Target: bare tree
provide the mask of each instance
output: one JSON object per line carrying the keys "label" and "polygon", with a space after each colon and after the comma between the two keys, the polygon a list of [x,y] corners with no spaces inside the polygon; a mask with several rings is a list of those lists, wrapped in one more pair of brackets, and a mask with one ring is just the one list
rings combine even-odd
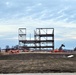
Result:
{"label": "bare tree", "polygon": [[5,51],[8,52],[10,49],[9,45],[6,45],[6,47]]}
{"label": "bare tree", "polygon": [[0,48],[0,53],[1,51],[1,46]]}
{"label": "bare tree", "polygon": [[19,47],[17,44],[15,47],[14,45],[14,49],[17,49],[15,50],[19,49]]}

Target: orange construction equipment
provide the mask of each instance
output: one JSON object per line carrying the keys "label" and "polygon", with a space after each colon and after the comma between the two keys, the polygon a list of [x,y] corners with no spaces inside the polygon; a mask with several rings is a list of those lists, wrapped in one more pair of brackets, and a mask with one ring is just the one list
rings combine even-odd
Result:
{"label": "orange construction equipment", "polygon": [[52,50],[51,52],[56,52],[54,53],[59,52],[64,52],[63,48],[61,48],[66,46],[64,44],[60,44],[62,45],[59,47],[59,49]]}
{"label": "orange construction equipment", "polygon": [[57,49],[52,52],[65,52],[62,50],[57,50]]}
{"label": "orange construction equipment", "polygon": [[9,50],[8,53],[11,54],[17,54],[21,51],[17,50]]}

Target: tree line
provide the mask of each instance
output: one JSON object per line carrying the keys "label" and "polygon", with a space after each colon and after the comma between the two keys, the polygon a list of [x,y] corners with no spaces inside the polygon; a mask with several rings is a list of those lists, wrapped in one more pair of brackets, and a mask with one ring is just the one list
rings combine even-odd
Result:
{"label": "tree line", "polygon": [[7,51],[11,50],[15,50],[19,49],[19,46],[18,45],[12,46],[10,49],[9,45],[6,45],[5,51],[7,52]]}

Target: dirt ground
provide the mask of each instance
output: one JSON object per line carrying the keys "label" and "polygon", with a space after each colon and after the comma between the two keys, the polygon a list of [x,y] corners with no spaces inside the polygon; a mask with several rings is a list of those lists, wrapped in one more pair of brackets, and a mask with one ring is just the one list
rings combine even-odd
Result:
{"label": "dirt ground", "polygon": [[19,54],[5,55],[0,55],[0,73],[53,73],[68,72],[73,72],[71,73],[76,72],[76,54],[73,55],[75,56],[71,58],[67,58],[68,55],[71,55],[69,54],[55,54],[41,53],[27,53],[23,54]]}

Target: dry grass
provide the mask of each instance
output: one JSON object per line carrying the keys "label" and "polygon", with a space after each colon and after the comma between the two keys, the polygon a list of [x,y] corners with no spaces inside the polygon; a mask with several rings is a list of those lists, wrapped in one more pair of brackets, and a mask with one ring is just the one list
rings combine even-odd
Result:
{"label": "dry grass", "polygon": [[47,53],[43,54],[39,54],[41,53],[37,54],[30,53],[28,54],[22,54],[14,55],[16,54],[12,55],[4,55],[0,56],[0,73],[42,73],[46,72],[44,73],[48,72],[46,73],[57,72],[76,72],[76,55],[74,55],[74,58],[66,58],[68,54],[64,55],[66,54],[60,54],[62,55],[58,54],[45,54]]}

